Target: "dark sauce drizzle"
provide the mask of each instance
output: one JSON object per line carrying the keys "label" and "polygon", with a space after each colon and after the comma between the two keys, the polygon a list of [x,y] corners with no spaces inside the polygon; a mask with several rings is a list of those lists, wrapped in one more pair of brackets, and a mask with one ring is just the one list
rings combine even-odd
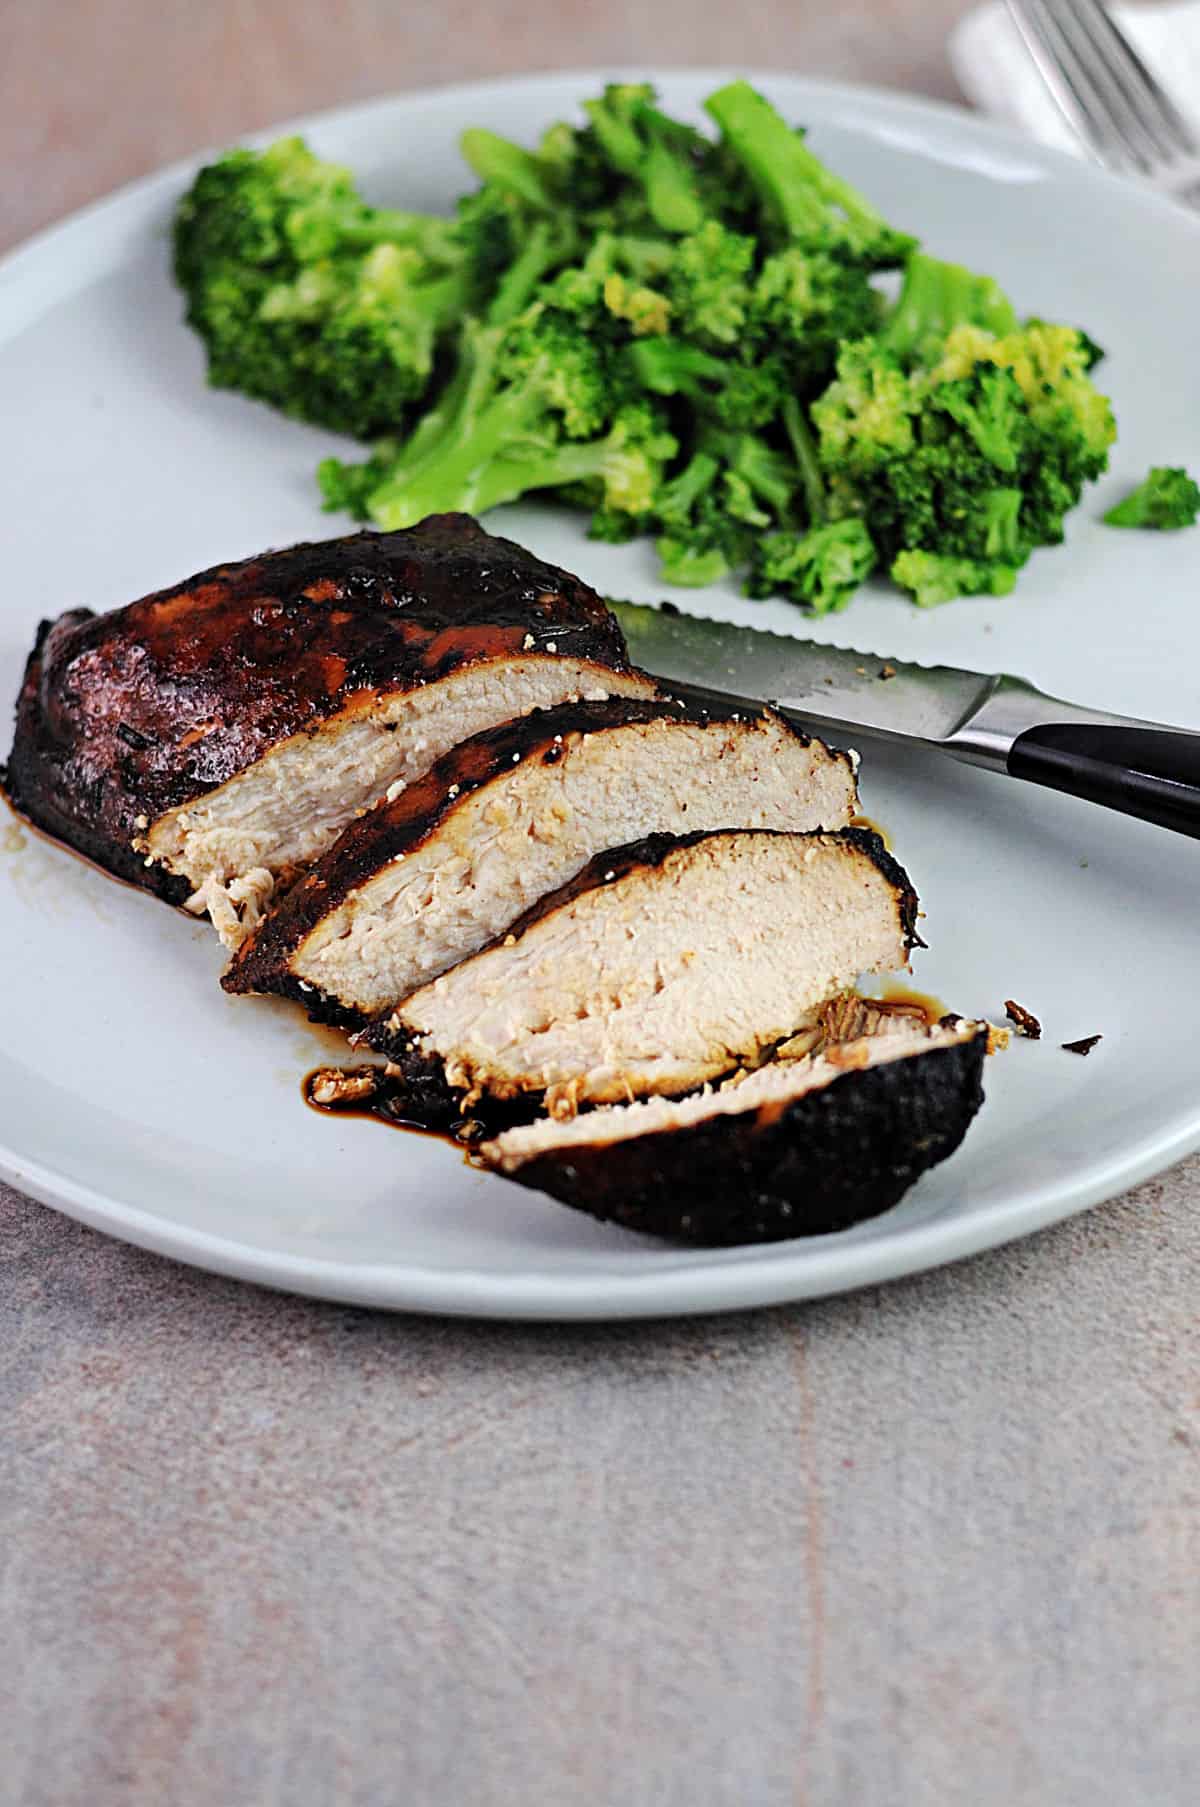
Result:
{"label": "dark sauce drizzle", "polygon": [[[317,1066],[304,1076],[301,1088],[305,1105],[322,1115],[370,1121],[431,1138],[466,1152],[486,1134],[485,1126],[475,1119],[461,1118],[450,1121],[433,1115],[422,1116],[411,1097],[379,1067],[370,1065],[354,1068]],[[316,1094],[339,1080],[351,1082],[345,1096],[320,1099]]]}
{"label": "dark sauce drizzle", "polygon": [[916,1009],[923,1013],[930,1026],[936,1026],[947,1018],[955,1015],[943,1001],[934,994],[920,990],[903,981],[887,979],[881,982],[877,992],[878,1002]]}

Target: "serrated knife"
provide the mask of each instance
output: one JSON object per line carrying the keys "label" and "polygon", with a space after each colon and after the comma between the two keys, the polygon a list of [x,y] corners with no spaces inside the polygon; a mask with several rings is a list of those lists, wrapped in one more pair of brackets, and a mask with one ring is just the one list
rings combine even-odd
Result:
{"label": "serrated knife", "polygon": [[837,732],[861,730],[892,740],[924,744],[967,762],[1074,795],[1200,839],[1200,732],[1090,709],[1056,699],[1017,677],[910,663],[643,605],[613,602],[636,664],[700,701],[771,703],[787,717]]}

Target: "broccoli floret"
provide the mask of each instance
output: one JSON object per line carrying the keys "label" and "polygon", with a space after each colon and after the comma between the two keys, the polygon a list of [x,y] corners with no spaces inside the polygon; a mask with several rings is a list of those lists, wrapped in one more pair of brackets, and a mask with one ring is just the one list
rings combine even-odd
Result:
{"label": "broccoli floret", "polygon": [[723,454],[726,466],[723,479],[729,510],[735,517],[757,526],[769,526],[793,521],[799,477],[793,459],[754,434],[744,433],[735,436],[712,436],[708,442]]}
{"label": "broccoli floret", "polygon": [[346,512],[356,519],[365,522],[371,520],[370,497],[393,472],[399,448],[395,440],[380,440],[369,458],[359,463],[346,462],[333,457],[324,458],[317,467],[317,478],[325,512]]}
{"label": "broccoli floret", "polygon": [[745,330],[751,304],[751,283],[757,245],[749,235],[732,232],[715,220],[706,222],[699,231],[679,241],[664,275],[676,330],[698,344],[719,349],[738,343]]}
{"label": "broccoli floret", "polygon": [[653,513],[661,532],[656,544],[665,581],[692,586],[713,583],[747,561],[764,531],[794,525],[800,514],[796,507],[800,480],[793,459],[754,434],[728,434],[708,428],[681,471],[660,489]]}
{"label": "broccoli floret", "polygon": [[1072,329],[1044,324],[999,336],[970,324],[953,327],[932,367],[904,371],[888,346],[865,340],[842,351],[836,380],[811,409],[830,516],[865,520],[882,557],[893,565],[902,552],[929,554],[941,562],[935,566],[903,564],[899,570],[919,573],[920,583],[903,579],[923,603],[946,597],[949,585],[960,583],[961,593],[1004,592],[1035,547],[1061,541],[1065,514],[1079,502],[1083,484],[1103,471],[1114,430],[1110,407],[1085,374],[1086,353]]}
{"label": "broccoli floret", "polygon": [[[1084,369],[1089,372],[1107,356],[1105,349],[1096,342],[1083,328],[1074,327],[1075,333],[1083,352],[1084,360]],[[1030,316],[1023,322],[1025,329],[1053,324],[1038,316]]]}
{"label": "broccoli floret", "polygon": [[962,596],[985,594],[1003,595],[1012,591],[1018,571],[1013,565],[940,555],[920,550],[904,550],[891,563],[890,575],[898,585],[912,592],[914,601],[920,608],[934,607]]}
{"label": "broccoli floret", "polygon": [[484,312],[491,323],[514,318],[532,301],[539,286],[578,255],[578,235],[571,213],[542,214],[525,206],[517,197],[493,184],[458,202],[457,238],[472,278],[471,311]]}
{"label": "broccoli floret", "polygon": [[645,525],[650,521],[667,466],[678,451],[678,443],[658,410],[643,401],[629,401],[618,407],[611,426],[605,435],[584,445],[572,444],[560,447],[555,461],[558,473],[544,487],[558,489],[568,487],[594,501],[601,533],[605,522],[614,516],[626,517]]}
{"label": "broccoli floret", "polygon": [[450,222],[370,208],[359,197],[346,170],[316,158],[298,138],[281,140],[263,152],[235,150],[202,170],[176,210],[173,267],[186,299],[186,317],[206,343],[210,382],[274,404],[288,414],[364,438],[393,428],[429,385],[438,340],[462,315],[471,280]]}
{"label": "broccoli floret", "polygon": [[833,374],[840,344],[872,335],[878,325],[882,302],[863,267],[822,252],[807,251],[793,245],[766,257],[756,280],[749,315],[750,331],[765,348],[770,347],[785,361],[792,390],[807,395],[826,384]]}
{"label": "broccoli floret", "polygon": [[578,319],[590,336],[614,343],[635,336],[666,333],[672,312],[668,297],[643,279],[642,273],[653,265],[647,241],[626,239],[604,232],[596,237],[582,262],[560,272],[545,288],[541,297],[549,306]]}
{"label": "broccoli floret", "polygon": [[1106,523],[1119,528],[1139,527],[1160,530],[1175,530],[1194,525],[1200,512],[1200,488],[1182,467],[1152,467],[1147,478],[1102,517]]}
{"label": "broccoli floret", "polygon": [[720,473],[721,459],[713,452],[701,446],[694,451],[683,468],[664,485],[660,493],[657,509],[660,520],[669,526],[682,526],[690,521],[697,506],[710,492]]}
{"label": "broccoli floret", "polygon": [[915,441],[913,418],[920,410],[920,396],[893,357],[867,340],[848,344],[838,357],[836,378],[811,409],[812,422],[818,433],[820,462],[828,472],[856,475],[887,466],[911,453]]}
{"label": "broccoli floret", "polygon": [[805,145],[803,133],[790,127],[771,105],[746,82],[738,80],[716,91],[705,102],[705,108],[718,126],[730,153],[744,168],[759,197],[768,230],[778,239],[793,240],[813,249],[841,254],[872,268],[893,268],[914,246],[914,240],[893,230],[869,201],[850,184],[833,174]]}
{"label": "broccoli floret", "polygon": [[369,479],[327,465],[323,485],[327,497],[362,501],[371,520],[386,530],[410,526],[430,513],[461,510],[478,514],[534,490],[587,488],[598,507],[639,517],[649,513],[665,466],[678,447],[657,410],[633,399],[613,405],[614,387],[601,345],[584,334],[575,320],[537,302],[524,315],[506,325],[466,324],[455,380],[410,436],[385,457],[368,461]]}
{"label": "broccoli floret", "polygon": [[1019,463],[1022,438],[1026,428],[1023,396],[1011,372],[993,365],[979,364],[960,379],[935,385],[928,391],[927,404],[930,409],[950,417],[963,431],[989,465],[1004,473],[1015,472]]}
{"label": "broccoli floret", "polygon": [[[646,530],[645,518],[602,505],[592,508],[587,529],[588,539],[611,544],[627,544]],[[554,499],[567,504],[586,507],[590,506],[590,487],[585,485],[577,489],[573,486],[564,486],[553,492]]]}
{"label": "broccoli floret", "polygon": [[588,127],[578,130],[562,123],[548,130],[536,151],[529,151],[489,131],[471,128],[460,140],[466,160],[483,180],[516,196],[526,205],[546,213],[565,209],[590,231],[693,233],[720,207],[712,205],[718,192],[706,172],[715,150],[699,133],[659,111],[653,87],[642,83],[610,83],[601,98],[585,103]]}
{"label": "broccoli floret", "polygon": [[787,391],[786,374],[780,360],[768,357],[759,362],[743,361],[740,357],[718,356],[682,339],[658,336],[637,340],[628,347],[627,362],[631,378],[639,387],[657,396],[687,397],[701,417],[711,419],[733,429],[751,429],[764,425],[776,414]]}
{"label": "broccoli floret", "polygon": [[655,106],[655,90],[647,84],[610,84],[601,99],[584,103],[591,130],[612,170],[640,189],[649,218],[659,229],[672,234],[695,233],[707,217],[698,179],[698,165],[708,152],[701,135],[665,115]]}
{"label": "broccoli floret", "polygon": [[806,533],[784,532],[767,535],[757,543],[745,591],[754,598],[783,594],[813,614],[822,615],[841,610],[876,565],[877,554],[866,525],[859,519],[846,519],[814,527]]}
{"label": "broccoli floret", "polygon": [[554,214],[562,202],[562,165],[521,147],[486,128],[469,128],[460,135],[459,146],[463,157],[485,186],[518,201],[536,213]]}
{"label": "broccoli floret", "polygon": [[723,460],[717,451],[703,446],[694,451],[681,471],[661,487],[654,512],[661,531],[655,542],[664,581],[687,587],[700,587],[719,581],[747,556],[750,537],[747,527],[731,514],[722,491]]}
{"label": "broccoli floret", "polygon": [[904,368],[933,365],[940,356],[947,334],[960,325],[974,325],[998,336],[1016,331],[1019,322],[1010,302],[992,278],[975,274],[964,267],[914,252],[907,260],[902,288],[878,335],[879,342]]}
{"label": "broccoli floret", "polygon": [[[707,544],[701,539],[668,534],[660,535],[654,544],[660,563],[660,575],[665,583],[682,587],[707,587],[729,576],[732,561],[723,543],[730,536],[718,530]],[[735,557],[740,555],[740,542],[737,542]]]}
{"label": "broccoli floret", "polygon": [[984,362],[1009,370],[1018,384],[1031,422],[1039,431],[1075,441],[1075,454],[1083,474],[1093,478],[1103,471],[1116,431],[1109,402],[1089,380],[1087,352],[1074,328],[1040,322],[999,338],[971,325],[957,327],[947,337],[942,356],[930,375],[934,385],[966,376]]}
{"label": "broccoli floret", "polygon": [[[448,221],[368,206],[343,168],[324,163],[293,138],[262,152],[237,151],[202,172],[178,211],[174,260],[191,319],[208,346],[211,379],[373,443],[361,463],[326,459],[318,473],[325,505],[393,529],[445,509],[481,512],[534,491],[590,512],[590,534],[613,542],[653,534],[669,581],[704,585],[748,569],[747,593],[787,595],[812,614],[838,610],[875,564],[891,569],[925,607],[954,593],[1003,592],[1035,547],[1062,539],[1066,514],[1105,466],[1114,430],[1110,407],[1087,377],[1100,348],[1072,328],[1018,317],[994,280],[924,255],[856,189],[824,166],[796,130],[745,82],[730,82],[707,100],[716,140],[663,113],[649,84],[617,81],[585,107],[585,125],[554,124],[531,149],[481,128],[463,134],[463,153],[482,183]],[[1200,494],[1182,472],[1157,472],[1110,519],[1196,518]],[[889,306],[874,276],[902,269],[899,296]]]}

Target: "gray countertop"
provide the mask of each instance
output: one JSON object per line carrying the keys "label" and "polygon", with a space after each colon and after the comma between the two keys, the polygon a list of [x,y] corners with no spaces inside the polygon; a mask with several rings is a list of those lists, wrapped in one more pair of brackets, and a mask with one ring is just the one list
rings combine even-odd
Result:
{"label": "gray countertop", "polygon": [[[625,1807],[892,1807],[1185,1807],[1200,1799],[1200,1167],[1196,1159],[1087,1217],[955,1268],[815,1306],[661,1325],[577,1329],[500,1327],[394,1318],[282,1297],[192,1272],[105,1239],[0,1189],[0,1807],[454,1806],[575,1801]],[[703,20],[682,0],[634,6],[441,4],[100,0],[78,9],[0,0],[0,243],[168,157],[310,107],[425,81],[557,64],[768,63],[952,94],[942,47],[954,0],[851,0],[836,9],[758,0]]]}

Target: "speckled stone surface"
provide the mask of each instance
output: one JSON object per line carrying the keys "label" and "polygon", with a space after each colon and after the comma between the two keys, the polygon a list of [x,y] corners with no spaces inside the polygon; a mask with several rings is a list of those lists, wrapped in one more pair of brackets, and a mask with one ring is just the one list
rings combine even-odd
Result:
{"label": "speckled stone surface", "polygon": [[[0,1188],[0,1807],[560,1807],[960,1807],[1191,1807],[1200,1797],[1200,1167],[1195,1159],[1119,1202],[1002,1252],[884,1289],[804,1308],[660,1325],[562,1330],[394,1318],[282,1297],[192,1272],[102,1238]],[[423,81],[561,63],[756,62],[950,92],[942,46],[957,0],[752,0],[736,10],[532,0],[521,6],[297,0],[91,0],[85,9],[0,0],[0,242],[171,156],[306,108]]]}
{"label": "speckled stone surface", "polygon": [[1194,1168],[1024,1244],[939,1273],[810,1308],[628,1328],[539,1329],[400,1319],[277,1297],[174,1267],[7,1196],[2,1200],[0,1527],[0,1801],[7,1807],[275,1803],[623,1803],[632,1807],[959,1802],[991,1807],[1186,1807],[1200,1792],[1200,1253]]}

